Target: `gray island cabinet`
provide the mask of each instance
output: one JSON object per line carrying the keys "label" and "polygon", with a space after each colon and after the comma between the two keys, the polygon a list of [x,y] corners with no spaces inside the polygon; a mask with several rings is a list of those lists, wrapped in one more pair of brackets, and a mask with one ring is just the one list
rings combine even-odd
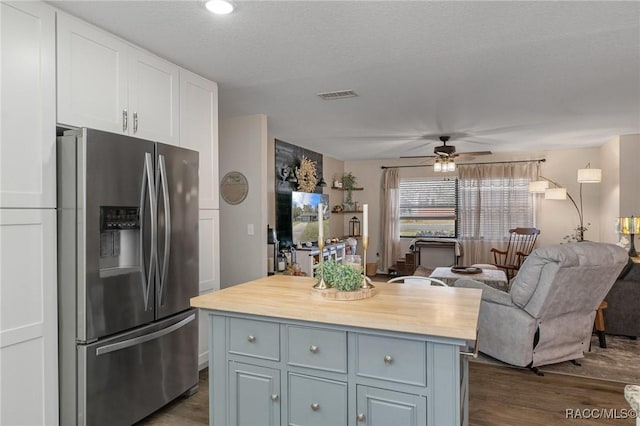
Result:
{"label": "gray island cabinet", "polygon": [[476,289],[431,287],[422,285],[375,283],[375,295],[368,299],[353,301],[327,300],[314,294],[312,278],[275,275],[191,299],[192,305],[204,310],[210,326],[209,376],[210,380],[210,424],[218,426],[239,425],[397,426],[404,425],[452,425],[467,424],[468,378],[468,359],[463,353],[475,342],[481,291]]}

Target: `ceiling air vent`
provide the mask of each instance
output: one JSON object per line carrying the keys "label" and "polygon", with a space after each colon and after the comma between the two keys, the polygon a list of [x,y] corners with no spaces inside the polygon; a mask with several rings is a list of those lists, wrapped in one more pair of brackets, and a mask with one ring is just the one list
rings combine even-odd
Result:
{"label": "ceiling air vent", "polygon": [[317,95],[321,98],[325,100],[331,100],[347,98],[359,96],[352,90],[338,90],[340,91],[336,91],[319,93]]}

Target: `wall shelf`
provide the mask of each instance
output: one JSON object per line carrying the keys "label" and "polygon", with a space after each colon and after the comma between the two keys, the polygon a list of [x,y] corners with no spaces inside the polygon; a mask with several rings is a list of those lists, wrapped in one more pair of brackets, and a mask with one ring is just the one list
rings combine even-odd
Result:
{"label": "wall shelf", "polygon": [[[348,190],[342,187],[339,187],[331,186],[331,189],[346,191]],[[360,188],[353,188],[350,190],[354,191],[357,191],[365,189],[362,187],[358,187]]]}
{"label": "wall shelf", "polygon": [[333,211],[330,213],[341,214],[360,213],[363,213],[363,211],[359,210],[344,210],[340,211]]}

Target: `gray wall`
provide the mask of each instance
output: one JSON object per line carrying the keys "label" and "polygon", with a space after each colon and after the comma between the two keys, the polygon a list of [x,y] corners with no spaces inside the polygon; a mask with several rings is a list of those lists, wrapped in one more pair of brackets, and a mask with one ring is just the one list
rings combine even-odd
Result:
{"label": "gray wall", "polygon": [[[220,177],[231,171],[239,171],[245,175],[249,184],[249,191],[245,200],[238,205],[231,205],[220,199],[220,276],[221,288],[227,287],[262,277],[267,275],[266,240],[267,216],[267,115],[253,115],[219,120],[220,141],[219,154]],[[253,224],[253,235],[249,235],[248,228]]]}

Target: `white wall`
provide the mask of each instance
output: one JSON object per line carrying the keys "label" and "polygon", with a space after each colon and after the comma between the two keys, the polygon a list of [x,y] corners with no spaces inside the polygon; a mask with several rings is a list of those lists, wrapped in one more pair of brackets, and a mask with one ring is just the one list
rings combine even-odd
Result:
{"label": "white wall", "polygon": [[[323,155],[323,168],[322,175],[327,185],[323,189],[323,193],[329,195],[329,200],[330,208],[343,203],[344,191],[332,189],[334,179],[340,180],[344,172],[344,162],[328,156]],[[340,214],[332,213],[330,217],[329,237],[334,237],[341,238],[348,234],[348,228],[344,228],[344,220],[348,220],[351,216],[347,214]]]}
{"label": "white wall", "polygon": [[620,142],[618,136],[601,147],[600,148],[601,165],[603,170],[603,174],[601,186],[601,200],[602,202],[600,214],[600,241],[610,243],[617,243],[619,239],[616,231],[612,225],[620,215],[620,185],[621,181],[620,170]]}
{"label": "white wall", "polygon": [[[602,168],[600,149],[595,147],[588,149],[580,149],[549,151],[545,152],[546,162],[541,164],[541,175],[556,182],[567,189],[568,193],[572,196],[578,206],[580,205],[580,186],[577,181],[577,170],[585,167],[589,162],[592,168]],[[571,233],[578,226],[579,222],[577,210],[569,199],[561,201],[551,200],[545,200],[541,193],[538,197],[538,220],[537,227],[541,230],[538,246],[556,244],[564,242],[563,237]],[[601,216],[600,211],[600,195],[602,184],[583,184],[583,209],[584,225],[589,229],[585,233],[585,240],[600,241]],[[603,169],[603,176],[607,176],[611,171]]]}
{"label": "white wall", "polygon": [[[231,205],[222,200],[220,202],[220,278],[222,288],[262,277],[267,275],[266,237],[267,219],[267,144],[267,117],[263,115],[253,115],[220,120],[219,126],[220,138],[219,156],[220,177],[231,171],[239,171],[245,175],[249,184],[249,191],[245,200],[237,205]],[[247,228],[253,224],[254,233],[250,236]]]}
{"label": "white wall", "polygon": [[620,143],[620,216],[640,216],[640,192],[638,185],[640,182],[640,135],[624,135],[619,137]]}

